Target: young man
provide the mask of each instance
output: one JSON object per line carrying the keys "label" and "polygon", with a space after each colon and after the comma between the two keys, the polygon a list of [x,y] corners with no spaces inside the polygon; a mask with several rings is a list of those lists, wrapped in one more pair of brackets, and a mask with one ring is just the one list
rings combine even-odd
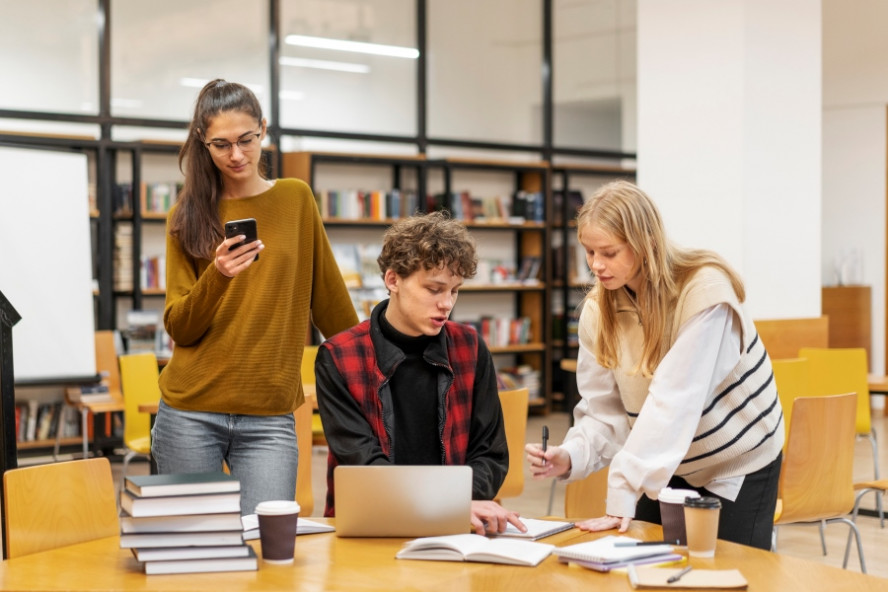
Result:
{"label": "young man", "polygon": [[474,277],[477,261],[474,241],[463,226],[439,212],[399,220],[386,231],[378,263],[390,297],[373,308],[370,319],[327,340],[320,346],[316,363],[316,385],[320,412],[329,449],[325,516],[334,516],[333,470],[338,464],[467,465],[473,468],[472,528],[479,534],[504,531],[508,522],[525,531],[517,515],[492,501],[505,477],[509,459],[492,358],[484,342],[471,327],[448,320],[464,279]]}

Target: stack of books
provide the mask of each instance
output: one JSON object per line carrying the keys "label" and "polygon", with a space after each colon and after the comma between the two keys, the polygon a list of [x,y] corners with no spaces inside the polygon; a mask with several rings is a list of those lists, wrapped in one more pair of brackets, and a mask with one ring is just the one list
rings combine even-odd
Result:
{"label": "stack of books", "polygon": [[125,487],[120,495],[121,519],[120,547],[131,549],[137,560],[143,563],[145,574],[162,574],[256,570],[258,566],[257,556],[251,547],[244,542],[240,506],[240,481],[224,472],[208,473],[130,476],[125,479]]}

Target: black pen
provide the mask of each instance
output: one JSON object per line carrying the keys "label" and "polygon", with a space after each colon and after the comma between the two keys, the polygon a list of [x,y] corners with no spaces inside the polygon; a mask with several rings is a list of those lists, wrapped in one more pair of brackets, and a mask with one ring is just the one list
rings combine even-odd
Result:
{"label": "black pen", "polygon": [[[544,455],[547,450],[547,443],[549,436],[549,431],[547,426],[543,424],[542,429],[542,451]],[[543,457],[543,464],[547,463],[545,457]]]}
{"label": "black pen", "polygon": [[630,547],[643,546],[666,545],[679,545],[681,541],[677,540],[651,541],[619,541],[614,543],[614,547]]}
{"label": "black pen", "polygon": [[692,566],[689,566],[672,576],[667,579],[667,583],[670,584],[674,583],[680,580],[681,578],[692,570]]}

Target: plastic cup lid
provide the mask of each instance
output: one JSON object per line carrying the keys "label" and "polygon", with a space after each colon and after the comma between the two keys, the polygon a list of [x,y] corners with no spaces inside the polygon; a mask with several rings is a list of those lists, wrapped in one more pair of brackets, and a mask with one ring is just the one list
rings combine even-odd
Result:
{"label": "plastic cup lid", "polygon": [[693,497],[697,498],[701,496],[697,491],[688,489],[673,489],[668,487],[660,490],[658,495],[658,499],[666,503],[684,504],[686,497]]}
{"label": "plastic cup lid", "polygon": [[255,511],[256,514],[267,515],[283,515],[297,513],[301,510],[301,508],[297,501],[290,500],[271,500],[261,502],[256,506]]}
{"label": "plastic cup lid", "polygon": [[704,497],[690,498],[686,499],[684,503],[686,507],[698,508],[713,509],[722,507],[719,498],[708,496],[702,496]]}

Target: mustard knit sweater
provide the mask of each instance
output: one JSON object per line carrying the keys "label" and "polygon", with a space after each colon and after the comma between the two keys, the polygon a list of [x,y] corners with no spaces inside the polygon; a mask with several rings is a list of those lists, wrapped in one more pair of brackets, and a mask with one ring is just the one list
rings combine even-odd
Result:
{"label": "mustard knit sweater", "polygon": [[161,374],[160,386],[164,402],[177,409],[238,414],[271,415],[291,413],[304,401],[300,373],[302,354],[311,321],[327,337],[355,325],[359,321],[333,255],[311,189],[299,179],[280,179],[266,192],[254,196],[220,202],[219,213],[221,222],[251,217],[257,220],[258,235],[265,247],[257,261],[233,279],[221,274],[209,260],[192,258],[184,252],[177,239],[167,234],[167,286],[164,326],[175,343],[173,356]]}

